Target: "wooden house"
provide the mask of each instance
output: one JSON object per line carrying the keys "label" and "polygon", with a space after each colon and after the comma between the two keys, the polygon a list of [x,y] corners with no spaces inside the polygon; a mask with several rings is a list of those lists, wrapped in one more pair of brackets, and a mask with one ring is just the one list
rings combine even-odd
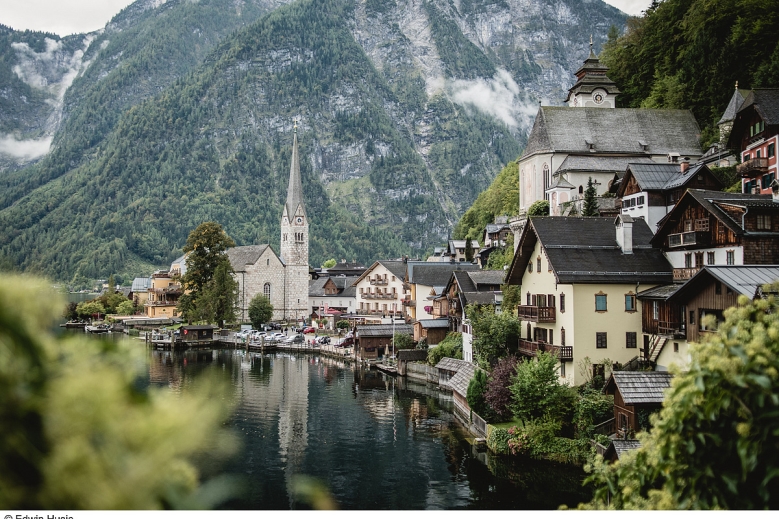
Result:
{"label": "wooden house", "polygon": [[771,195],[758,195],[689,189],[661,222],[655,235],[651,241],[652,246],[661,249],[673,268],[674,281],[683,281],[690,278],[705,265],[756,265],[779,264],[779,203],[774,202]]}
{"label": "wooden house", "polygon": [[737,174],[742,178],[742,192],[753,194],[771,194],[771,184],[777,177],[777,147],[779,143],[779,88],[770,89],[754,89],[750,91],[739,108],[734,118],[728,141],[728,147],[740,151],[741,163],[737,167]]}
{"label": "wooden house", "polygon": [[426,340],[429,347],[434,346],[441,342],[446,336],[449,331],[449,320],[445,318],[441,319],[425,319],[419,320],[413,323],[414,333],[414,340],[418,342],[424,339]]}
{"label": "wooden house", "polygon": [[711,190],[721,190],[724,186],[706,165],[700,163],[692,165],[683,159],[680,163],[629,163],[616,191],[616,197],[620,199],[621,213],[629,215],[634,218],[644,218],[653,233],[657,230],[657,225],[676,204],[688,188]]}
{"label": "wooden house", "polygon": [[394,334],[406,334],[413,337],[413,326],[405,324],[375,324],[373,325],[357,325],[355,333],[355,354],[357,358],[364,360],[374,360],[385,356],[390,356],[396,353],[393,349],[393,342]]}
{"label": "wooden house", "polygon": [[666,390],[671,386],[672,374],[665,372],[631,371],[614,371],[604,386],[603,392],[614,396],[614,417],[616,421],[617,435],[624,439],[628,439],[636,432],[647,429],[649,423],[648,418],[650,414],[659,410],[662,406]]}
{"label": "wooden house", "polygon": [[436,295],[441,293],[455,271],[478,271],[480,266],[470,263],[443,263],[407,261],[404,279],[405,296],[402,300],[405,315],[411,320],[433,319],[433,301]]}

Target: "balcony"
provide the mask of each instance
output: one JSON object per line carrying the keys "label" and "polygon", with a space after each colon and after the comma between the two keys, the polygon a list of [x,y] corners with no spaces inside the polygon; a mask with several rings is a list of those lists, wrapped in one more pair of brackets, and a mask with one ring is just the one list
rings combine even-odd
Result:
{"label": "balcony", "polygon": [[682,322],[658,321],[658,329],[657,334],[663,336],[669,336],[675,338],[686,338],[686,333]]}
{"label": "balcony", "polygon": [[709,231],[690,231],[681,233],[671,234],[668,237],[668,247],[671,248],[693,246],[706,246],[710,245],[711,235]]}
{"label": "balcony", "polygon": [[738,176],[750,178],[757,176],[763,175],[768,173],[768,157],[758,157],[746,161],[736,166],[736,172]]}
{"label": "balcony", "polygon": [[526,355],[537,356],[538,351],[540,351],[554,354],[561,361],[573,361],[573,346],[563,346],[553,345],[543,342],[519,339],[519,352]]}
{"label": "balcony", "polygon": [[409,299],[402,299],[401,302],[403,306],[411,307],[415,306],[415,300]]}
{"label": "balcony", "polygon": [[528,305],[520,305],[517,309],[519,319],[526,321],[541,323],[552,323],[556,322],[556,311],[555,307],[542,306],[544,307]]}
{"label": "balcony", "polygon": [[363,293],[362,296],[363,299],[382,299],[391,300],[398,299],[397,293]]}
{"label": "balcony", "polygon": [[384,286],[388,285],[388,281],[384,279],[376,278],[378,279],[372,279],[370,280],[370,284],[376,286]]}
{"label": "balcony", "polygon": [[170,301],[165,300],[161,301],[147,301],[145,302],[145,306],[161,307],[168,306],[175,306],[177,305],[177,301]]}
{"label": "balcony", "polygon": [[694,267],[690,268],[673,268],[673,278],[674,282],[681,281],[685,281],[690,279],[699,271],[701,267]]}

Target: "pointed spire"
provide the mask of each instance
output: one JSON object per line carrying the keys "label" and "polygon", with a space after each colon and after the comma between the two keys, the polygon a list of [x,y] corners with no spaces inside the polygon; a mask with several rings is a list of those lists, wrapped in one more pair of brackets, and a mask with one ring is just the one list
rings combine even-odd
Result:
{"label": "pointed spire", "polygon": [[[300,171],[298,150],[297,131],[297,120],[295,120],[294,125],[293,144],[290,173],[286,205],[286,210],[287,214],[290,219],[295,215],[298,207],[302,205],[303,198]],[[305,208],[303,210],[305,215]]]}
{"label": "pointed spire", "polygon": [[589,43],[590,49],[589,58],[587,59],[596,58],[596,55],[594,54],[593,47],[593,37],[591,33],[590,37],[590,41]]}

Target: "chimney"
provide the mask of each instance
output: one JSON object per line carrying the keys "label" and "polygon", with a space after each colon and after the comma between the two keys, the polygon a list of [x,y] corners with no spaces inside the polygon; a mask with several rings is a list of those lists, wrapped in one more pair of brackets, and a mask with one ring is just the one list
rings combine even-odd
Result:
{"label": "chimney", "polygon": [[689,168],[690,162],[689,163],[690,158],[688,157],[684,157],[684,158],[680,163],[680,172],[683,174],[687,172]]}
{"label": "chimney", "polygon": [[616,239],[617,243],[622,250],[623,254],[632,254],[633,243],[632,232],[633,218],[629,215],[621,214],[615,219],[616,233]]}

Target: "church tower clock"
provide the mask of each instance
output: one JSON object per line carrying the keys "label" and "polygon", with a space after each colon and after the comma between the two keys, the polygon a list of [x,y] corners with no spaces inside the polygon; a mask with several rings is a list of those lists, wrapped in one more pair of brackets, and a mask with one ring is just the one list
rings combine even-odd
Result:
{"label": "church tower clock", "polygon": [[296,321],[307,317],[308,311],[309,251],[309,224],[303,201],[303,195],[298,153],[297,124],[295,121],[289,182],[286,202],[283,209],[281,224],[280,256],[285,266],[285,317]]}

